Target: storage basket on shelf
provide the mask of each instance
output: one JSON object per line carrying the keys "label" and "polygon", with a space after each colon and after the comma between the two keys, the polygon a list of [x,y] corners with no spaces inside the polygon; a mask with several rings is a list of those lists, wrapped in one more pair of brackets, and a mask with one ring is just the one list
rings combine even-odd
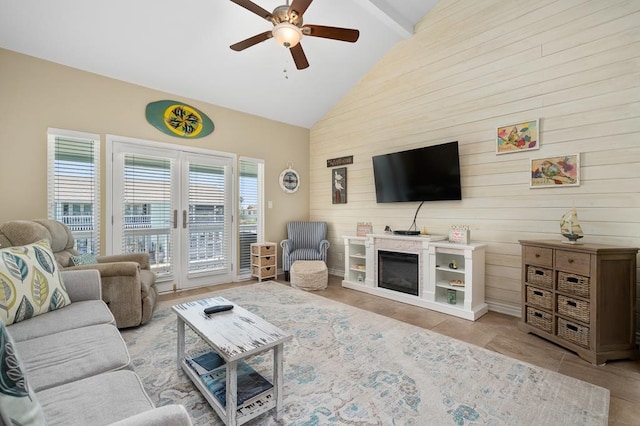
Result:
{"label": "storage basket on shelf", "polygon": [[264,256],[275,255],[276,251],[276,247],[275,243],[255,243],[251,245],[251,255]]}
{"label": "storage basket on shelf", "polygon": [[527,282],[532,284],[546,288],[552,288],[553,282],[553,277],[552,270],[535,266],[527,266]]}
{"label": "storage basket on shelf", "polygon": [[271,266],[263,267],[253,266],[252,270],[253,276],[260,277],[258,278],[271,277],[275,277],[276,273],[275,266]]}
{"label": "storage basket on shelf", "polygon": [[590,284],[589,277],[585,277],[580,275],[559,271],[558,276],[557,289],[562,292],[568,293],[587,298],[590,296]]}
{"label": "storage basket on shelf", "polygon": [[273,266],[275,265],[276,261],[276,257],[274,256],[264,256],[262,257],[257,257],[253,260],[255,260],[255,265],[260,267]]}
{"label": "storage basket on shelf", "polygon": [[584,347],[590,347],[590,328],[578,324],[572,323],[562,318],[558,318],[558,336]]}
{"label": "storage basket on shelf", "polygon": [[527,303],[538,306],[545,309],[552,309],[553,298],[552,297],[552,292],[540,289],[533,287],[527,286],[527,293],[526,295],[527,299]]}
{"label": "storage basket on shelf", "polygon": [[526,322],[531,325],[550,333],[552,332],[552,315],[548,313],[531,307],[527,307],[527,315]]}
{"label": "storage basket on shelf", "polygon": [[589,323],[590,319],[590,302],[568,297],[560,294],[557,297],[557,313],[585,323]]}

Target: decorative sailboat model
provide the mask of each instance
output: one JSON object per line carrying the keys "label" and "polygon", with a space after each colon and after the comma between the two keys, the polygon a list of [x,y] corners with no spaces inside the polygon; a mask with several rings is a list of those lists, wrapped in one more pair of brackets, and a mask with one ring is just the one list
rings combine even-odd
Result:
{"label": "decorative sailboat model", "polygon": [[560,224],[561,234],[570,241],[563,241],[563,243],[572,244],[583,244],[578,242],[578,239],[583,238],[584,235],[579,223],[575,207],[574,207],[562,216]]}

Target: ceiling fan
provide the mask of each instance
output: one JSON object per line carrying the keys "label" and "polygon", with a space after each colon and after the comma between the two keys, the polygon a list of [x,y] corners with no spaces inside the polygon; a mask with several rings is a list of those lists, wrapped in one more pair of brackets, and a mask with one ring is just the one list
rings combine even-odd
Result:
{"label": "ceiling fan", "polygon": [[297,69],[304,69],[310,66],[300,43],[302,36],[309,36],[325,38],[355,43],[359,37],[359,30],[327,26],[313,25],[303,25],[303,15],[313,0],[293,0],[290,6],[288,0],[287,4],[276,7],[273,12],[269,12],[249,0],[231,0],[231,1],[269,21],[274,25],[273,29],[256,35],[234,44],[229,47],[235,51],[241,51],[273,37],[282,45],[290,50]]}

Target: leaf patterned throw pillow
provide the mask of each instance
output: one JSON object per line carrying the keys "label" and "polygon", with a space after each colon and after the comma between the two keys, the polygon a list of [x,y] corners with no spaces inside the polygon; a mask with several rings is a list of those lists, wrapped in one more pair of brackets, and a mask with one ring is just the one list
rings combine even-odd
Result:
{"label": "leaf patterned throw pillow", "polygon": [[0,322],[0,422],[6,425],[39,426],[46,424],[41,406],[35,397],[34,391],[29,388],[24,369],[15,350],[15,346],[5,327],[4,323]]}
{"label": "leaf patterned throw pillow", "polygon": [[48,241],[43,240],[29,245],[11,247],[0,249],[0,320],[8,325],[63,307],[71,303],[61,277],[59,267],[55,260]]}

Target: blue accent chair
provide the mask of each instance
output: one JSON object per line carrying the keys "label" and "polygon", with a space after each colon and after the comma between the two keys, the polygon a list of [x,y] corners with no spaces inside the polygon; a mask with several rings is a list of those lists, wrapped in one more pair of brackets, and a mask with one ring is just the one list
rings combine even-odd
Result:
{"label": "blue accent chair", "polygon": [[327,222],[289,222],[287,225],[287,234],[288,238],[279,243],[282,248],[283,266],[283,270],[285,274],[285,279],[289,282],[289,272],[292,264],[297,260],[320,260],[326,263],[327,253],[330,243],[326,238],[327,232]]}

